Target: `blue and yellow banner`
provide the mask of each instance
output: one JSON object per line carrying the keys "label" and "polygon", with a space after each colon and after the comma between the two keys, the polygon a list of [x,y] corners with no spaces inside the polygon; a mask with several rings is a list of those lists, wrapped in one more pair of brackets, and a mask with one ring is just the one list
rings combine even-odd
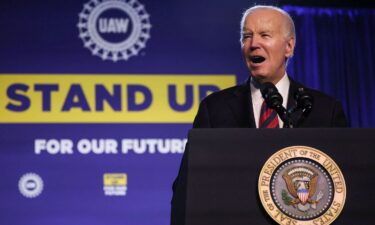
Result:
{"label": "blue and yellow banner", "polygon": [[191,123],[197,111],[201,99],[213,92],[235,85],[236,76],[232,75],[137,75],[57,74],[49,75],[29,74],[25,75],[19,74],[2,74],[0,78],[0,123],[105,123],[109,122],[130,123]]}

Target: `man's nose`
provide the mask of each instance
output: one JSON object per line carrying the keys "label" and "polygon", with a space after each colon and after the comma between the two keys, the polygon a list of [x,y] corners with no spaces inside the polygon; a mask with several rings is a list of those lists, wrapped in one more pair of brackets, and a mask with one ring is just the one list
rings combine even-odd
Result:
{"label": "man's nose", "polygon": [[254,35],[251,40],[250,43],[250,50],[252,51],[257,49],[260,48],[260,39],[258,35]]}

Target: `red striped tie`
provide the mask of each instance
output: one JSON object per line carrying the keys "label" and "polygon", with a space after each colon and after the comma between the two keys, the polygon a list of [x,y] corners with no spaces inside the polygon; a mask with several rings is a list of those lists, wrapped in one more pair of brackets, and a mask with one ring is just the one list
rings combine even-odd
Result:
{"label": "red striped tie", "polygon": [[278,116],[277,115],[276,111],[268,107],[265,101],[264,100],[261,109],[261,111],[259,121],[259,128],[279,128]]}

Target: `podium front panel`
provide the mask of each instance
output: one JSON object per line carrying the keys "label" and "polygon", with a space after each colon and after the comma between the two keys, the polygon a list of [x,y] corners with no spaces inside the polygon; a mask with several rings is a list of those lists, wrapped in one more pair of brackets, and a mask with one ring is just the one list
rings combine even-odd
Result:
{"label": "podium front panel", "polygon": [[318,149],[332,158],[340,168],[345,178],[347,190],[346,204],[343,211],[334,224],[373,224],[375,213],[375,195],[371,193],[375,183],[375,129],[344,129],[329,128],[325,129],[192,129],[189,134],[188,184],[187,188],[186,225],[211,224],[215,225],[226,224],[276,224],[267,214],[259,200],[258,193],[258,180],[260,171],[269,157],[279,150],[292,146],[306,146]]}

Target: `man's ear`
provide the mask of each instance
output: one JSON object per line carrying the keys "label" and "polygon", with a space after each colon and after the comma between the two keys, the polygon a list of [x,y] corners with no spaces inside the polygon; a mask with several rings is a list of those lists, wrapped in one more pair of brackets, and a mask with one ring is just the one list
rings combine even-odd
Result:
{"label": "man's ear", "polygon": [[295,37],[292,36],[292,38],[291,36],[287,42],[286,47],[286,52],[285,57],[288,58],[292,57],[294,52],[295,42]]}

